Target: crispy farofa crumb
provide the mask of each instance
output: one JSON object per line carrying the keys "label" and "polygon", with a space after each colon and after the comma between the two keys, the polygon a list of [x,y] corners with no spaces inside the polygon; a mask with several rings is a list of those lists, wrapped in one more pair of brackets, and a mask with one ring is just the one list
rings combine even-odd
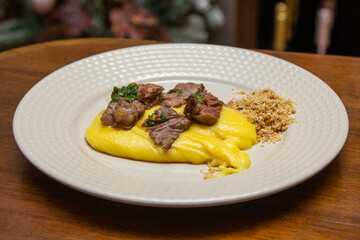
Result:
{"label": "crispy farofa crumb", "polygon": [[203,174],[204,174],[204,179],[206,179],[204,180],[213,178],[217,177],[214,175],[220,172],[219,171],[217,167],[210,166],[212,165],[208,162],[207,164],[209,169],[203,169],[199,171]]}
{"label": "crispy farofa crumb", "polygon": [[241,99],[232,99],[226,106],[236,109],[246,117],[248,121],[255,125],[259,142],[263,143],[266,142],[277,142],[281,140],[281,133],[287,130],[290,125],[295,122],[295,118],[291,115],[296,113],[295,103],[290,99],[286,99],[276,94],[272,89],[266,89],[258,91],[250,93],[245,97]]}

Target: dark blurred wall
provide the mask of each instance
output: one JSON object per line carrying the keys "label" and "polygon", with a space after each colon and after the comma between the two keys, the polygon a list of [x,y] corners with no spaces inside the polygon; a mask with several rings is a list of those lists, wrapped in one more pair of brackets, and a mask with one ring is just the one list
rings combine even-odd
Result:
{"label": "dark blurred wall", "polygon": [[337,12],[335,16],[334,28],[333,28],[331,45],[328,50],[329,54],[335,54],[355,56],[360,56],[360,0],[338,0]]}
{"label": "dark blurred wall", "polygon": [[[338,0],[331,36],[331,42],[326,54],[354,56],[360,56],[360,0]],[[316,51],[316,46],[314,41],[315,29],[315,22],[317,10],[320,6],[320,0],[301,0],[299,10],[299,22],[293,29],[293,37],[287,46],[287,51],[291,51],[315,53]],[[280,0],[262,0],[259,5],[258,26],[258,48],[265,49],[271,49],[272,45],[274,26],[274,5]]]}

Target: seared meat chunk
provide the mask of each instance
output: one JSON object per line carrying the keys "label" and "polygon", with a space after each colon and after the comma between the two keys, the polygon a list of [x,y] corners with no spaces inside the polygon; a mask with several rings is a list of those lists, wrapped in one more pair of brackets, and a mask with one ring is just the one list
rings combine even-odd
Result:
{"label": "seared meat chunk", "polygon": [[197,84],[189,82],[190,83],[180,83],[176,85],[174,89],[178,89],[181,90],[181,96],[186,99],[188,99],[190,95],[204,91],[205,88],[203,84]]}
{"label": "seared meat chunk", "polygon": [[210,93],[206,92],[200,92],[202,93],[192,94],[190,97],[185,107],[184,112],[185,116],[202,124],[210,126],[215,124],[218,121],[223,103],[216,97]]}
{"label": "seared meat chunk", "polygon": [[147,120],[144,122],[143,126],[147,128],[147,132],[149,132],[149,136],[153,139],[156,145],[160,145],[163,149],[167,150],[171,147],[173,143],[180,135],[180,134],[190,127],[191,121],[186,117],[179,114],[173,110],[167,107],[163,106],[156,110],[155,110],[153,114],[149,116]]}
{"label": "seared meat chunk", "polygon": [[163,87],[155,84],[147,83],[149,84],[138,84],[137,95],[137,99],[145,105],[146,109],[150,109],[152,107],[156,105],[159,105],[162,99],[161,96],[161,94],[164,89]]}
{"label": "seared meat chunk", "polygon": [[162,96],[163,100],[161,104],[163,106],[179,107],[184,104],[186,104],[187,99],[188,99],[191,94],[198,93],[204,91],[204,85],[202,84],[197,84],[189,82],[190,83],[180,83],[175,86],[176,87],[172,89],[167,93],[163,93]]}
{"label": "seared meat chunk", "polygon": [[101,117],[101,121],[106,125],[116,127],[127,130],[132,128],[143,115],[145,110],[145,106],[136,100],[130,103],[126,101],[121,97],[118,102],[110,102],[107,108]]}
{"label": "seared meat chunk", "polygon": [[180,96],[177,96],[177,93],[163,93],[162,96],[162,100],[161,105],[164,106],[176,107],[176,108],[181,106],[185,104],[186,104],[186,99]]}
{"label": "seared meat chunk", "polygon": [[143,99],[152,97],[161,93],[164,89],[162,86],[150,83],[146,83],[148,84],[138,84],[138,89],[137,96],[140,100]]}

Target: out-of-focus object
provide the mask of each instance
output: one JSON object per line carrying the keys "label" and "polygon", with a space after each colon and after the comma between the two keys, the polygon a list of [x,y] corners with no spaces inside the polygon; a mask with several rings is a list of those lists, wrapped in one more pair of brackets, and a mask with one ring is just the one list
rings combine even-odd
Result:
{"label": "out-of-focus object", "polygon": [[0,0],[0,51],[14,47],[31,43],[49,41],[60,39],[88,37],[112,37],[180,42],[194,42],[205,43],[211,41],[211,35],[221,27],[225,25],[225,16],[222,10],[218,5],[216,0],[170,0],[164,1],[148,0],[25,0]]}
{"label": "out-of-focus object", "polygon": [[47,14],[54,8],[56,4],[56,0],[30,0],[29,2],[32,9],[37,13],[41,15],[43,15]]}
{"label": "out-of-focus object", "polygon": [[287,10],[287,4],[283,3],[284,2],[280,2],[275,4],[275,14],[274,31],[273,48],[274,50],[283,51],[286,49],[287,39],[287,32],[286,34],[287,26],[287,21],[288,15]]}
{"label": "out-of-focus object", "polygon": [[212,5],[206,13],[205,11],[205,15],[207,22],[209,28],[215,29],[224,25],[226,21],[225,22],[225,18],[224,14],[219,6],[215,5]]}
{"label": "out-of-focus object", "polygon": [[190,14],[187,18],[185,24],[179,27],[175,27],[170,29],[171,33],[172,41],[177,42],[192,42],[203,43],[207,41],[209,37],[209,33],[206,29],[206,23],[203,17],[199,15],[195,14]]}
{"label": "out-of-focus object", "polygon": [[158,20],[151,12],[144,8],[138,6],[136,1],[132,0],[124,0],[119,3],[113,0],[113,5],[109,12],[109,19],[111,27],[112,32],[115,37],[137,39],[144,39],[169,40],[168,31],[160,24]]}
{"label": "out-of-focus object", "polygon": [[36,36],[39,32],[39,27],[36,21],[33,19],[14,18],[9,20],[5,21],[0,24],[0,51],[10,48],[25,44],[31,42]]}
{"label": "out-of-focus object", "polygon": [[279,2],[275,4],[275,12],[274,17],[275,15],[274,25],[273,48],[275,50],[282,51],[286,50],[288,42],[292,40],[293,36],[293,27],[297,24],[298,20],[299,4],[299,0],[285,0],[285,2]]}
{"label": "out-of-focus object", "polygon": [[81,37],[83,33],[91,24],[91,19],[90,15],[79,1],[73,0],[67,0],[53,12],[51,14],[51,22],[59,22],[64,30],[63,34],[68,38],[72,38]]}
{"label": "out-of-focus object", "polygon": [[225,21],[225,17],[216,0],[169,0],[165,1],[151,0],[136,0],[139,6],[149,9],[151,13],[158,18],[161,24],[169,29],[170,39],[173,42],[184,42],[205,43],[209,41],[211,31],[215,30],[224,25]]}
{"label": "out-of-focus object", "polygon": [[292,39],[293,35],[293,26],[297,24],[298,20],[299,2],[299,0],[285,0],[285,2],[287,6],[287,28],[286,33],[287,37],[287,41],[289,41]]}
{"label": "out-of-focus object", "polygon": [[317,47],[317,53],[320,54],[326,54],[327,48],[329,47],[331,39],[331,31],[333,26],[334,18],[335,1],[333,0],[327,0],[323,2],[322,6],[323,5],[317,12],[315,30],[315,43]]}

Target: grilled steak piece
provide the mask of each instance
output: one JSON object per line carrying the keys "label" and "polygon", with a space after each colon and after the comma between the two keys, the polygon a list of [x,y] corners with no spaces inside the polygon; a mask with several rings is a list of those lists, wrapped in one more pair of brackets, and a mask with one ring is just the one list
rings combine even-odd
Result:
{"label": "grilled steak piece", "polygon": [[182,90],[181,96],[185,98],[186,99],[188,99],[191,94],[197,93],[201,92],[205,90],[205,88],[203,84],[197,84],[189,82],[190,83],[180,83],[175,86],[175,89],[179,89]]}
{"label": "grilled steak piece", "polygon": [[191,94],[202,92],[205,89],[203,84],[197,84],[189,82],[190,83],[180,83],[175,86],[176,87],[172,89],[167,93],[163,93],[162,96],[163,100],[161,104],[163,106],[179,107],[184,104],[186,104],[187,100]]}
{"label": "grilled steak piece", "polygon": [[136,100],[131,103],[125,101],[124,99],[120,98],[118,102],[110,102],[107,108],[101,117],[101,121],[106,125],[116,127],[127,130],[132,128],[143,115],[145,110],[145,108],[143,104]]}
{"label": "grilled steak piece", "polygon": [[187,118],[177,113],[173,110],[167,107],[160,107],[159,109],[155,110],[153,114],[149,116],[147,120],[144,122],[143,127],[146,127],[150,137],[153,139],[156,145],[160,145],[163,149],[168,150],[176,139],[179,137],[182,132],[189,128],[191,121]]}
{"label": "grilled steak piece", "polygon": [[216,97],[210,93],[206,92],[202,92],[200,93],[194,94],[190,96],[186,106],[185,107],[184,112],[185,116],[202,124],[210,126],[215,124],[218,121],[223,103]]}
{"label": "grilled steak piece", "polygon": [[186,99],[182,98],[181,96],[177,96],[177,93],[163,93],[162,96],[162,100],[161,105],[164,106],[176,107],[176,108],[181,106],[185,104],[186,104]]}
{"label": "grilled steak piece", "polygon": [[161,94],[164,89],[163,87],[155,84],[147,83],[149,84],[138,84],[137,97],[137,99],[145,105],[146,109],[150,109],[152,107],[156,105],[159,105],[162,99],[161,96]]}

